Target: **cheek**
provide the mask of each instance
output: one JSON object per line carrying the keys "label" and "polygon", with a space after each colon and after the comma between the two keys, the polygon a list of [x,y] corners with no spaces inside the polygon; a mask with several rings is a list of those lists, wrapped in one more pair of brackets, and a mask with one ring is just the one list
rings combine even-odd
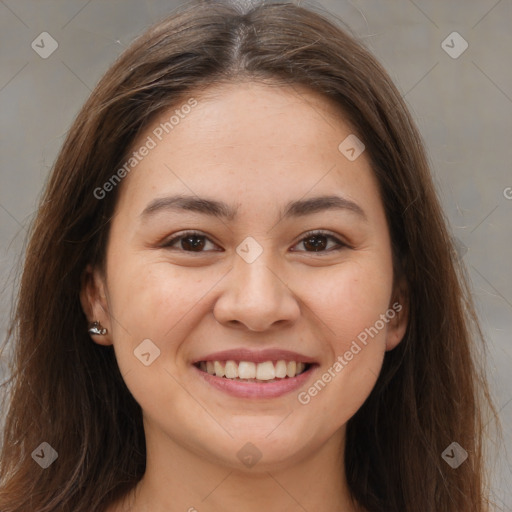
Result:
{"label": "cheek", "polygon": [[[144,410],[156,415],[164,407],[171,410],[182,406],[182,400],[187,400],[182,395],[181,388],[174,379],[178,378],[175,367],[182,340],[185,340],[197,323],[197,316],[206,314],[203,305],[207,291],[212,288],[215,282],[211,275],[204,278],[198,277],[197,269],[186,269],[182,267],[176,267],[164,262],[147,261],[142,257],[138,259],[127,259],[117,264],[113,262],[109,278],[114,346],[118,365],[129,390]],[[148,357],[142,355],[149,353]]]}
{"label": "cheek", "polygon": [[364,257],[348,262],[336,269],[325,269],[323,273],[318,273],[315,277],[315,286],[310,288],[307,297],[309,301],[309,305],[329,329],[325,330],[340,350],[363,330],[372,325],[387,311],[392,290],[392,268],[383,257],[380,261],[374,255],[369,254]]}
{"label": "cheek", "polygon": [[216,284],[211,274],[208,276],[197,269],[187,269],[183,267],[176,267],[165,262],[146,261],[142,258],[134,258],[112,263],[109,279],[110,308],[112,319],[112,333],[118,363],[124,374],[133,367],[138,368],[142,363],[134,356],[134,352],[144,340],[150,339],[160,352],[153,366],[159,366],[176,360],[175,354],[180,345],[179,340],[186,339],[187,335],[193,327],[194,318],[199,314],[205,314],[204,307],[207,292]]}
{"label": "cheek", "polygon": [[128,325],[132,326],[132,331],[139,332],[149,329],[155,336],[159,336],[171,329],[173,325],[186,315],[195,305],[199,305],[206,291],[214,285],[214,280],[198,268],[188,268],[175,266],[167,262],[149,261],[142,257],[138,259],[133,258],[132,262],[127,261],[117,267],[113,273],[110,285],[113,309],[113,313],[124,319]]}
{"label": "cheek", "polygon": [[[381,316],[386,314],[388,303],[388,290],[383,286],[381,290],[367,289],[363,284],[371,285],[371,281],[347,276],[335,297],[330,302],[325,304],[325,311],[331,314],[324,317],[329,324],[328,336],[324,340],[325,357],[317,375],[309,387],[302,389],[296,398],[304,409],[304,414],[311,418],[319,418],[314,420],[315,428],[324,436],[330,436],[338,428],[349,420],[363,404],[373,389],[381,369],[385,352],[385,342],[387,323],[381,320]],[[320,421],[327,416],[331,417],[329,422]]]}

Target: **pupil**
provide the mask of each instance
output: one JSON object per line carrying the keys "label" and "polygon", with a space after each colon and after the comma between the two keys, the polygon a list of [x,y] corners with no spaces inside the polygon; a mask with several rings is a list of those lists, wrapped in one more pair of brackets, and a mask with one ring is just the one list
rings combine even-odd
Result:
{"label": "pupil", "polygon": [[[307,239],[304,243],[307,249],[307,244],[311,244],[313,246],[313,250],[317,253],[319,249],[325,249],[326,243],[325,244],[326,236],[322,235],[316,235]],[[315,244],[314,240],[316,239],[317,240],[321,238],[323,240],[319,242],[317,241]]]}
{"label": "pupil", "polygon": [[[191,249],[202,248],[203,243],[201,239],[201,237],[195,236],[189,236],[184,238],[183,239],[182,244],[182,248],[187,249]],[[194,244],[193,240],[197,240]]]}

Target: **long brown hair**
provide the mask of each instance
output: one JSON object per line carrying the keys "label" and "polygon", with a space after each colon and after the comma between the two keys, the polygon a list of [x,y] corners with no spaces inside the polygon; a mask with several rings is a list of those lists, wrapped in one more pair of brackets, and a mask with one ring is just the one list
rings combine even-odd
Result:
{"label": "long brown hair", "polygon": [[[338,104],[357,135],[363,140],[380,188],[391,235],[396,272],[406,277],[409,301],[409,320],[406,335],[397,348],[386,353],[382,370],[369,397],[348,423],[345,462],[347,479],[352,496],[370,512],[482,512],[488,509],[488,486],[484,451],[488,420],[500,425],[484,373],[485,346],[472,301],[465,269],[458,258],[430,174],[422,141],[400,94],[382,67],[356,39],[315,7],[304,8],[291,3],[258,4],[246,9],[219,2],[192,2],[148,30],[123,53],[103,77],[79,113],[58,156],[31,229],[16,306],[8,338],[15,348],[10,377],[4,384],[10,404],[5,420],[0,467],[0,508],[1,512],[101,511],[137,485],[145,470],[145,441],[140,407],[128,390],[119,371],[113,349],[91,342],[79,298],[82,272],[88,263],[103,265],[107,237],[119,186],[100,200],[94,194],[124,162],[133,142],[154,116],[213,85],[249,79],[309,88]],[[30,456],[43,441],[59,452],[57,461],[44,470]],[[467,460],[454,470],[440,455],[454,441],[469,453]]]}

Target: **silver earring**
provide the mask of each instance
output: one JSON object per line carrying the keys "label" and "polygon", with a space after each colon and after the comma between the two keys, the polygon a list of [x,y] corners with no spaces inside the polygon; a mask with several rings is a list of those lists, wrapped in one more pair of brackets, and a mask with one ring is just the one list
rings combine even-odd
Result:
{"label": "silver earring", "polygon": [[107,334],[108,330],[107,329],[102,327],[98,321],[94,321],[90,326],[88,332],[92,335],[103,335]]}

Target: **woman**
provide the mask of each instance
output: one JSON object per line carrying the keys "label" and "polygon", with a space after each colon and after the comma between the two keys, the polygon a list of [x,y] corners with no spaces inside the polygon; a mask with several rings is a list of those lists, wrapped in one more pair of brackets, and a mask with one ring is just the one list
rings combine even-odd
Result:
{"label": "woman", "polygon": [[497,419],[480,362],[481,334],[466,283],[433,186],[421,139],[397,90],[376,60],[344,31],[317,12],[290,4],[258,5],[248,11],[223,3],[193,3],[150,29],[129,47],[104,76],[79,114],[56,161],[31,234],[11,336],[16,348],[0,469],[0,510],[5,511],[69,511],[252,510],[479,512],[490,510],[483,452],[486,419]]}

